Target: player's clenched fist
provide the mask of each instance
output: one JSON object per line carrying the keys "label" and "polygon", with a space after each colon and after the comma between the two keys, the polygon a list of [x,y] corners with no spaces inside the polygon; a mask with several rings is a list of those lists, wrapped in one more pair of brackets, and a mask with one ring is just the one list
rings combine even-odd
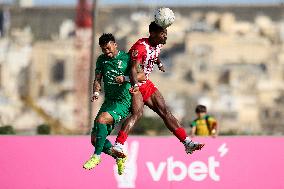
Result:
{"label": "player's clenched fist", "polygon": [[99,96],[99,92],[94,92],[91,99],[91,102],[93,102],[97,100]]}
{"label": "player's clenched fist", "polygon": [[116,82],[120,84],[121,84],[125,81],[125,77],[123,76],[117,76],[115,79]]}
{"label": "player's clenched fist", "polygon": [[136,84],[128,90],[131,92],[129,93],[133,94],[139,92],[139,88],[138,84]]}

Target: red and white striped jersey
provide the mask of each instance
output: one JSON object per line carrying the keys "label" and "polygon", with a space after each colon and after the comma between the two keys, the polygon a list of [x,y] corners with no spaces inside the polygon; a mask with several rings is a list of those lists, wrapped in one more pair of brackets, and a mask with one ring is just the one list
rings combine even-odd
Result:
{"label": "red and white striped jersey", "polygon": [[143,38],[141,39],[140,39],[133,45],[129,51],[130,57],[131,57],[131,61],[137,61],[141,62],[142,65],[141,66],[146,76],[147,80],[149,79],[149,76],[152,71],[153,71],[154,65],[159,57],[162,46],[161,44],[154,47],[150,46],[149,42],[149,38]]}

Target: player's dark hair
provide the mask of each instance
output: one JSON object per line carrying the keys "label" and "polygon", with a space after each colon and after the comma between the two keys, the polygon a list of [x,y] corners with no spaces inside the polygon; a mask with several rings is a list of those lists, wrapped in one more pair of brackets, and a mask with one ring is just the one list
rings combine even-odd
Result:
{"label": "player's dark hair", "polygon": [[156,25],[155,21],[152,21],[149,26],[149,32],[156,32],[163,31],[163,28],[157,24]]}
{"label": "player's dark hair", "polygon": [[206,113],[207,111],[207,110],[206,106],[202,105],[197,105],[195,111],[197,113]]}
{"label": "player's dark hair", "polygon": [[100,36],[99,41],[99,45],[102,46],[110,42],[111,41],[115,42],[115,36],[114,38],[113,34],[109,33],[104,33]]}

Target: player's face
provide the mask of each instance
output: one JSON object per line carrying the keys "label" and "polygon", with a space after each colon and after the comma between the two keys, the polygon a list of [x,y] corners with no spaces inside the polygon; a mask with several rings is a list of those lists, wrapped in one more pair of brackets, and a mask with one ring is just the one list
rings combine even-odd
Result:
{"label": "player's face", "polygon": [[111,41],[106,44],[101,46],[102,51],[104,55],[110,58],[112,58],[116,56],[118,52],[117,48],[117,44],[115,42]]}
{"label": "player's face", "polygon": [[156,37],[159,44],[166,44],[167,38],[167,29],[164,29],[158,32]]}
{"label": "player's face", "polygon": [[163,29],[163,30],[156,31],[154,32],[150,32],[150,37],[154,46],[160,44],[166,44],[167,36],[167,29]]}

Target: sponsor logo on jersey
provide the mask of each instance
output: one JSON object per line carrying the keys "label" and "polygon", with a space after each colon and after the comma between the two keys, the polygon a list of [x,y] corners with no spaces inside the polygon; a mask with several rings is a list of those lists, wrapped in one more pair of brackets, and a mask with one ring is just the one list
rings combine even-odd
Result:
{"label": "sponsor logo on jersey", "polygon": [[138,50],[133,50],[132,53],[132,57],[137,57],[138,55]]}

